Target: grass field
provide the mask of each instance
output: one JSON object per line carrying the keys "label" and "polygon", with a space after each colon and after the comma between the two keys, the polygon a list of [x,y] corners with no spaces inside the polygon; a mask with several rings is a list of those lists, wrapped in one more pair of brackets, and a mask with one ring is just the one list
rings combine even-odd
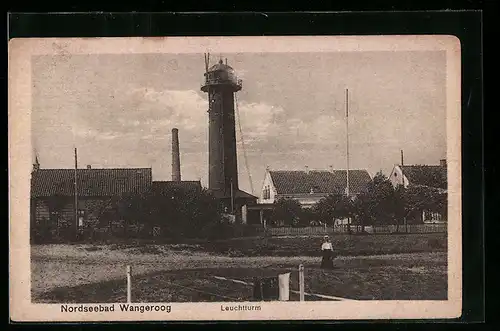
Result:
{"label": "grass field", "polygon": [[[291,289],[298,290],[297,268],[300,263],[305,265],[306,292],[363,300],[421,299],[432,300],[447,299],[447,260],[445,235],[427,234],[418,235],[334,236],[333,241],[339,255],[335,260],[335,269],[326,271],[319,268],[320,258],[315,250],[322,238],[269,238],[267,244],[260,239],[249,239],[233,240],[211,244],[180,245],[41,245],[32,247],[32,301],[37,302],[67,303],[124,302],[126,298],[125,267],[131,264],[133,275],[133,298],[134,302],[235,301],[250,300],[253,287],[213,278],[218,276],[250,282],[256,277],[275,276],[280,273],[291,272]],[[293,293],[290,300],[298,300],[297,296]]]}
{"label": "grass field", "polygon": [[[336,254],[343,256],[350,256],[373,255],[427,252],[435,252],[437,251],[446,252],[447,248],[447,233],[430,233],[428,234],[388,234],[366,235],[331,235],[330,238]],[[322,245],[323,236],[305,236],[299,237],[296,236],[292,237],[244,238],[220,241],[199,245],[203,251],[219,253],[228,253],[234,256],[320,256],[319,247]]]}

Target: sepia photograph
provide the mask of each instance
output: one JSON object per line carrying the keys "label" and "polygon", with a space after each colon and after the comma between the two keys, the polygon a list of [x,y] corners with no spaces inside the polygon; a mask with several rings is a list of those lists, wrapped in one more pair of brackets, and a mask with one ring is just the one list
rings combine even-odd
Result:
{"label": "sepia photograph", "polygon": [[315,37],[46,38],[12,40],[9,45],[10,284],[11,316],[23,321],[208,320],[453,318],[461,316],[460,42],[452,36],[325,36]]}

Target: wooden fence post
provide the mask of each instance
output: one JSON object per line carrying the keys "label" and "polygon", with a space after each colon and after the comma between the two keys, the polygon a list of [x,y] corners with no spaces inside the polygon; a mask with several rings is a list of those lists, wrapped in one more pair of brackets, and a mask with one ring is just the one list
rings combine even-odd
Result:
{"label": "wooden fence post", "polygon": [[127,265],[126,269],[127,279],[127,303],[131,303],[131,269],[130,265]]}
{"label": "wooden fence post", "polygon": [[300,301],[305,301],[305,297],[304,282],[304,268],[303,264],[300,264],[299,267],[299,291]]}
{"label": "wooden fence post", "polygon": [[279,285],[279,300],[282,301],[288,301],[289,299],[289,289],[290,277],[290,273],[284,273],[286,274],[282,274],[278,275]]}

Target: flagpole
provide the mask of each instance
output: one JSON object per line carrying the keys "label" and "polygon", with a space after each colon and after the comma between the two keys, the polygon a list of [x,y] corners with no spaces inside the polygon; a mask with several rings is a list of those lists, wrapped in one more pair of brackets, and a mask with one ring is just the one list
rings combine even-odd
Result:
{"label": "flagpole", "polygon": [[[349,126],[348,115],[349,107],[348,94],[348,90],[346,87],[346,168],[347,166],[346,173],[346,196],[348,200],[350,195],[349,188]],[[351,231],[351,221],[349,216],[347,217],[348,223],[348,232],[350,235]]]}
{"label": "flagpole", "polygon": [[403,150],[399,151],[401,152],[401,166],[402,178],[402,182],[403,188],[405,188],[404,171],[403,166],[404,168],[404,157]]}
{"label": "flagpole", "polygon": [[75,202],[74,200],[75,216],[75,220],[76,236],[78,236],[79,225],[78,222],[78,193],[77,188],[78,190],[77,179],[77,167],[78,169],[77,160],[77,149],[75,146],[74,153],[75,162],[74,177],[74,194]]}
{"label": "flagpole", "polygon": [[[401,171],[403,187],[403,193],[405,190],[405,185],[404,166],[404,154],[402,149],[401,152]],[[404,215],[403,219],[405,228],[405,232],[408,232],[407,220],[406,215],[406,210],[404,210]],[[404,201],[403,202],[403,209],[404,207]],[[403,194],[403,198],[404,200],[404,195]]]}
{"label": "flagpole", "polygon": [[346,178],[346,194],[348,198],[349,196],[349,130],[348,111],[349,104],[348,97],[348,89],[346,89],[346,163],[347,167]]}

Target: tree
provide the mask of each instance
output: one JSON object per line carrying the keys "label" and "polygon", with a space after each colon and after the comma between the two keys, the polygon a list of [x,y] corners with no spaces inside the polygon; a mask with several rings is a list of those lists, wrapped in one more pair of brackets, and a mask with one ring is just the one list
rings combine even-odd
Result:
{"label": "tree", "polygon": [[290,226],[292,225],[296,225],[300,217],[302,212],[302,208],[300,204],[297,200],[293,199],[283,198],[279,198],[274,202],[274,206],[271,218],[274,225],[282,224]]}
{"label": "tree", "polygon": [[[142,224],[151,226],[151,222],[153,221],[152,215],[154,211],[154,207],[151,200],[152,196],[151,192],[147,191],[139,194],[135,193],[128,193],[121,195],[116,203],[117,210],[120,221],[124,221],[124,230],[126,234],[130,224]],[[111,224],[114,218],[107,218],[111,230]]]}
{"label": "tree", "polygon": [[396,196],[398,207],[398,214],[406,218],[419,219],[420,221],[420,212],[423,210],[440,213],[443,217],[447,217],[447,192],[442,189],[427,186],[411,185],[404,189],[401,187],[396,188]]}
{"label": "tree", "polygon": [[299,225],[302,226],[308,226],[312,224],[310,223],[317,220],[317,216],[313,208],[302,208],[301,214],[299,218]]}
{"label": "tree", "polygon": [[354,223],[361,226],[361,231],[364,232],[366,225],[370,225],[374,224],[374,211],[375,205],[374,201],[370,195],[366,193],[361,193],[355,197],[353,203],[353,207]]}
{"label": "tree", "polygon": [[441,214],[441,217],[445,220],[447,220],[448,216],[448,198],[447,191],[440,191],[439,193],[438,191],[436,198],[431,206],[430,211],[435,211]]}
{"label": "tree", "polygon": [[351,200],[344,195],[328,195],[327,197],[323,198],[314,205],[314,210],[319,219],[323,222],[333,225],[336,219],[343,219],[353,216],[353,205]]}
{"label": "tree", "polygon": [[373,220],[375,224],[392,224],[395,218],[394,187],[388,178],[380,170],[374,177],[368,186],[368,192],[373,206],[372,210],[373,214]]}
{"label": "tree", "polygon": [[394,187],[390,181],[382,172],[378,172],[367,186],[366,189],[355,197],[353,203],[352,212],[354,216],[355,223],[361,225],[363,232],[366,225],[371,225],[392,224],[396,218],[396,204]]}
{"label": "tree", "polygon": [[408,215],[407,213],[408,207],[407,209],[406,202],[407,200],[405,195],[406,191],[406,190],[403,185],[399,185],[395,188],[394,193],[394,211],[396,223],[396,232],[399,232],[399,228],[401,221],[404,221],[405,225],[407,222]]}
{"label": "tree", "polygon": [[207,226],[218,223],[221,218],[216,199],[206,189],[198,190],[184,190],[179,188],[166,192],[155,192],[149,191],[139,195],[129,195],[125,196],[121,199],[119,208],[120,214],[127,224],[131,222],[138,222],[147,225],[148,227],[159,226],[163,228],[162,233],[167,236],[194,237],[204,236],[204,232]]}
{"label": "tree", "polygon": [[177,227],[182,228],[184,233],[189,236],[189,232],[192,232],[192,236],[204,236],[202,229],[207,226],[221,223],[221,215],[220,210],[218,207],[218,202],[212,194],[207,189],[203,189],[200,191],[196,190],[180,192],[177,201],[174,197],[174,204],[178,207],[179,215]]}

